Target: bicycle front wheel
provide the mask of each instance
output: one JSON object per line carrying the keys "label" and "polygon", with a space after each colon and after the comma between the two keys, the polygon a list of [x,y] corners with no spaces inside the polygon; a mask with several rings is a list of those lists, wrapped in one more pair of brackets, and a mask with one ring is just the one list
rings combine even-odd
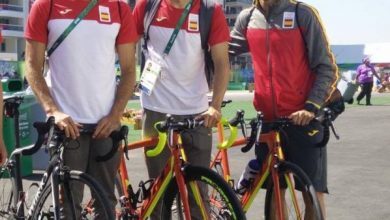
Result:
{"label": "bicycle front wheel", "polygon": [[[95,219],[109,219],[107,220],[115,219],[115,215],[108,201],[109,201],[103,188],[90,176],[80,171],[70,171],[69,176],[60,181],[58,188],[60,195],[60,213],[61,219],[80,219],[84,220]],[[54,219],[55,211],[52,198],[53,196],[51,183],[48,183],[44,188],[37,202],[36,207],[32,212],[31,219]]]}
{"label": "bicycle front wheel", "polygon": [[13,189],[9,170],[6,168],[1,168],[0,173],[0,219],[9,219],[10,216],[12,216],[11,211],[11,209],[13,201],[14,196],[12,191]]}
{"label": "bicycle front wheel", "polygon": [[269,181],[266,194],[265,203],[265,220],[278,219],[292,219],[296,220],[311,219],[321,220],[323,219],[320,207],[315,190],[308,177],[301,168],[294,164],[286,161],[280,163],[279,170],[278,171],[280,183],[280,189],[282,200],[282,204],[283,218],[278,218],[277,211],[275,204],[276,200],[274,194],[275,194],[273,181]]}
{"label": "bicycle front wheel", "polygon": [[[233,191],[223,179],[214,172],[207,168],[199,167],[189,165],[185,167],[183,172],[188,192],[191,198],[189,199],[191,216],[192,219],[211,219],[242,220],[246,219],[245,215],[238,200]],[[161,215],[161,219],[183,219],[184,213],[183,214],[184,209],[179,194],[178,186],[176,180],[173,178],[168,186],[163,197],[163,206]]]}

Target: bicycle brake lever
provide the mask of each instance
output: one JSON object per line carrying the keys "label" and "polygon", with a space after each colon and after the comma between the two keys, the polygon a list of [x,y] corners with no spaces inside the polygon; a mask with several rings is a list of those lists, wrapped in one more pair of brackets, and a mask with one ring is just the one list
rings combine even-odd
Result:
{"label": "bicycle brake lever", "polygon": [[340,137],[336,132],[335,128],[332,122],[333,121],[329,121],[329,125],[331,128],[334,135],[337,140],[341,139],[340,138]]}
{"label": "bicycle brake lever", "polygon": [[124,153],[127,160],[129,160],[128,150],[129,152],[127,145],[128,147],[128,135],[127,133],[124,137],[124,144],[125,142],[124,149]]}
{"label": "bicycle brake lever", "polygon": [[246,124],[244,119],[243,118],[240,122],[240,126],[241,126],[242,133],[245,139],[247,137],[247,133]]}

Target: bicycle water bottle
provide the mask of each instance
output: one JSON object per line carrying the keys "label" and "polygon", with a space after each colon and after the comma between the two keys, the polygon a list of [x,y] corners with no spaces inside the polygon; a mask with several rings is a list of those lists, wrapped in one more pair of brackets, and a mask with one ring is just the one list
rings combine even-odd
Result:
{"label": "bicycle water bottle", "polygon": [[255,177],[258,173],[260,169],[260,164],[258,160],[254,159],[252,159],[247,165],[238,182],[236,186],[236,187],[235,191],[241,195],[245,193],[245,192],[249,187]]}

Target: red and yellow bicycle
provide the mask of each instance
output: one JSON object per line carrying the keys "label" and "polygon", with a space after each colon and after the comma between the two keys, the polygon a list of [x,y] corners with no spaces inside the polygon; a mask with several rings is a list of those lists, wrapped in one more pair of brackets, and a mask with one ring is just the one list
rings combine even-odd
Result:
{"label": "red and yellow bicycle", "polygon": [[[173,117],[167,117],[166,121],[158,123],[155,127],[159,133],[159,137],[143,140],[128,144],[123,147],[124,155],[122,159],[118,173],[119,179],[119,189],[121,209],[118,213],[119,219],[145,219],[149,217],[155,208],[158,201],[162,201],[161,219],[191,219],[195,216],[202,219],[235,219],[239,220],[246,219],[239,202],[233,191],[223,179],[215,172],[210,169],[194,166],[187,162],[180,138],[180,132],[200,126],[204,123],[192,119],[188,119],[181,121],[175,121]],[[171,155],[167,163],[160,176],[156,179],[151,179],[144,182],[141,181],[139,189],[135,191],[129,182],[129,178],[125,162],[125,157],[128,151],[135,149],[150,146],[157,146],[147,151],[146,155],[150,157],[157,156],[162,151],[165,146],[170,149]]]}
{"label": "red and yellow bicycle", "polygon": [[[240,196],[240,201],[243,208],[244,212],[248,211],[261,188],[266,189],[264,216],[265,219],[323,219],[323,218],[315,190],[309,179],[302,169],[293,163],[286,161],[282,148],[281,139],[281,130],[286,127],[291,125],[291,121],[285,118],[281,118],[272,122],[265,123],[262,114],[258,113],[256,118],[250,121],[251,132],[250,137],[246,137],[246,130],[244,120],[244,111],[238,111],[235,117],[231,121],[222,120],[218,127],[219,144],[217,153],[211,162],[210,167],[218,172],[228,182],[231,187],[234,187],[234,179],[231,177],[228,156],[228,149],[232,147],[243,146],[242,151],[247,153],[254,145],[260,148],[265,148],[264,160],[259,165],[260,169],[251,181],[248,187]],[[338,137],[331,122],[332,112],[328,109],[324,109],[323,122],[331,127],[336,137]],[[237,138],[237,128],[240,123],[243,130],[244,137]],[[224,136],[224,127],[229,127],[230,135],[227,139]],[[325,140],[329,137],[329,130],[327,130]]]}

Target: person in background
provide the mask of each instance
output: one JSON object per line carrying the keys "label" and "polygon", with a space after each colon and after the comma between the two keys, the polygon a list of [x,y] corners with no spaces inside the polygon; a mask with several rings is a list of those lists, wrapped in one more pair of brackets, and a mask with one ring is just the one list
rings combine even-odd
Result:
{"label": "person in background", "polygon": [[[253,59],[255,92],[254,99],[254,106],[257,111],[262,111],[266,121],[273,121],[280,117],[289,117],[295,125],[284,129],[288,140],[283,149],[286,154],[286,159],[300,166],[309,177],[317,193],[322,211],[325,217],[325,203],[324,194],[328,192],[327,181],[327,158],[326,146],[317,148],[317,143],[321,142],[324,132],[323,126],[317,121],[313,120],[317,113],[336,90],[336,84],[339,78],[338,69],[317,10],[307,4],[286,0],[255,0],[253,7],[241,11],[231,32],[231,42],[228,47],[231,55],[238,55],[249,51]],[[305,219],[313,219],[312,208],[308,206],[305,213]],[[261,147],[256,150],[256,157],[261,161],[262,156],[261,149],[265,149]]]}
{"label": "person in background", "polygon": [[384,73],[380,84],[380,88],[378,90],[379,93],[381,93],[385,92],[390,89],[390,80],[389,73]]}
{"label": "person in background", "polygon": [[[1,105],[0,108],[0,143],[0,166],[4,164],[7,158],[7,152],[6,147],[4,143],[3,136],[3,105]],[[2,101],[3,99],[3,93],[2,84],[0,84],[0,97]]]}
{"label": "person in background", "polygon": [[356,78],[361,87],[361,90],[359,94],[356,99],[358,104],[360,105],[360,101],[365,97],[366,97],[366,105],[368,106],[372,105],[371,100],[371,95],[373,87],[374,81],[374,76],[378,78],[376,79],[381,79],[378,75],[375,69],[373,64],[371,64],[369,57],[365,57],[362,61],[363,63],[357,67],[357,74]]}

